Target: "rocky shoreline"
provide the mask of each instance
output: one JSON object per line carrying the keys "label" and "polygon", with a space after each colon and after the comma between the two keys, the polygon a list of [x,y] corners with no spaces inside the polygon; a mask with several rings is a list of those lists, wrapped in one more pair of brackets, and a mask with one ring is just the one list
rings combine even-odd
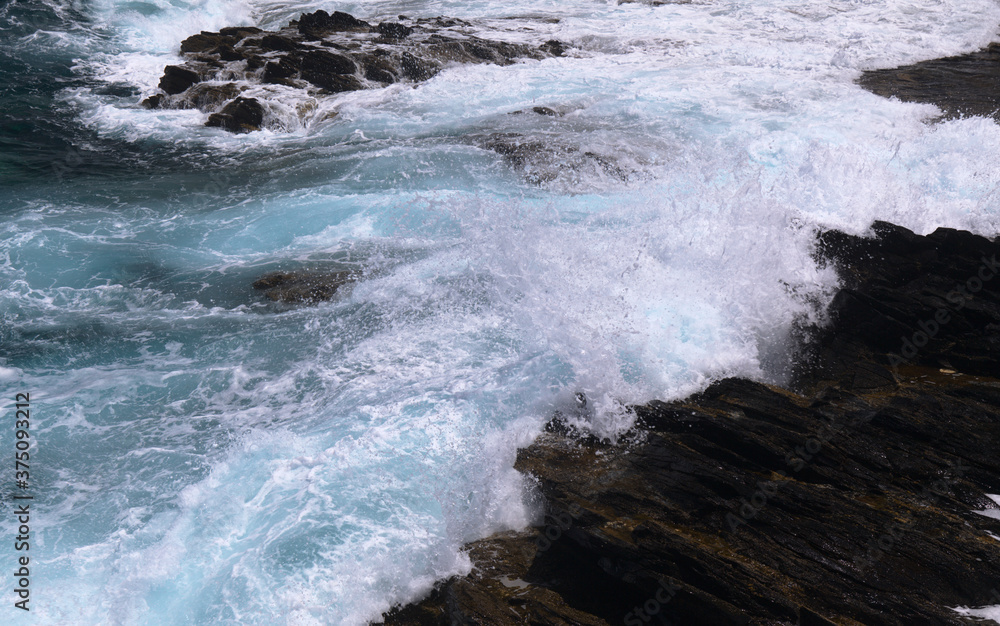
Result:
{"label": "rocky shoreline", "polygon": [[[382,623],[395,626],[434,624],[537,624],[888,625],[981,623],[975,608],[1000,604],[1000,294],[1000,241],[944,227],[925,237],[879,221],[868,239],[830,230],[818,236],[818,260],[835,265],[844,283],[829,309],[831,324],[804,346],[788,389],[741,379],[725,379],[687,400],[633,407],[638,426],[617,445],[570,431],[557,415],[540,438],[519,452],[515,468],[533,478],[545,503],[545,525],[475,541],[467,547],[475,567],[470,575],[440,582],[425,600],[387,612]],[[197,108],[209,114],[206,124],[234,132],[251,132],[265,126],[266,109],[253,85],[273,85],[320,97],[347,91],[425,80],[449,63],[503,63],[562,55],[566,45],[552,40],[536,47],[485,40],[461,31],[468,23],[441,18],[370,24],[345,14],[318,11],[271,33],[244,27],[196,35],[184,41],[185,64],[166,68],[158,93],[143,102],[149,108]],[[877,94],[939,105],[945,117],[997,114],[993,74],[1000,45],[971,54],[863,74],[857,83]],[[315,305],[360,277],[350,272],[297,271],[266,274],[252,285],[269,301]],[[492,133],[472,139],[520,168],[544,148],[516,134]],[[563,113],[548,106],[510,113],[558,119]],[[581,153],[624,181],[614,163]]]}
{"label": "rocky shoreline", "polygon": [[385,614],[384,624],[751,624],[755,625],[960,624],[984,622],[955,608],[1000,605],[1000,496],[1000,455],[1000,262],[1000,242],[946,228],[923,237],[888,223],[875,223],[871,239],[831,231],[819,235],[818,255],[836,266],[845,284],[830,306],[832,322],[812,343],[789,390],[741,379],[726,379],[687,400],[634,407],[639,424],[627,443],[614,445],[568,432],[556,417],[541,438],[519,453],[515,468],[533,477],[546,501],[545,526],[487,538],[467,546],[475,566],[471,575],[441,582],[426,600]]}
{"label": "rocky shoreline", "polygon": [[157,92],[142,100],[142,106],[152,109],[196,109],[209,114],[205,125],[236,133],[253,132],[276,124],[269,113],[271,106],[282,108],[282,100],[297,100],[298,113],[305,116],[318,108],[318,99],[345,92],[380,88],[397,83],[417,84],[429,79],[451,64],[487,64],[508,65],[524,58],[537,60],[562,55],[568,46],[554,39],[533,45],[492,40],[477,36],[475,24],[464,20],[443,17],[411,19],[400,15],[397,20],[373,24],[337,10],[331,14],[322,10],[305,14],[274,32],[252,27],[233,27],[214,32],[203,31],[184,40],[179,47],[184,63],[165,67]]}

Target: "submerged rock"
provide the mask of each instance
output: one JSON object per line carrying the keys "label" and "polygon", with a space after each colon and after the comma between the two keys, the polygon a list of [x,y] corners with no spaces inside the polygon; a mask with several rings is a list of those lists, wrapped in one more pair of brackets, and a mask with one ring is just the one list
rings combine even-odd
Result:
{"label": "submerged rock", "polygon": [[[566,177],[568,173],[576,173],[572,178],[582,177],[579,173],[588,172],[589,178],[600,177],[609,178],[618,182],[627,182],[634,173],[620,164],[615,156],[600,153],[584,149],[574,143],[569,143],[557,136],[535,136],[512,132],[471,135],[467,139],[478,147],[500,154],[508,164],[532,184],[544,184]],[[547,117],[559,117],[554,110],[543,107],[535,107],[532,112]],[[512,114],[523,114],[523,111],[516,111]]]}
{"label": "submerged rock", "polygon": [[357,276],[353,273],[348,271],[320,272],[301,271],[295,272],[279,272],[266,273],[253,283],[253,288],[263,292],[264,296],[270,300],[277,302],[292,303],[314,303],[330,300],[343,285],[356,280]]}
{"label": "submerged rock", "polygon": [[530,109],[524,110],[518,110],[510,112],[509,115],[522,115],[528,113],[529,111],[539,115],[551,117],[561,117],[563,114],[551,108],[542,106],[535,106]]}
{"label": "submerged rock", "polygon": [[818,337],[792,391],[745,380],[726,378],[687,400],[634,407],[638,425],[625,444],[573,438],[557,425],[517,455],[516,468],[533,477],[546,501],[544,526],[521,533],[499,535],[470,544],[474,573],[440,583],[425,601],[386,614],[385,624],[746,624],[759,625],[880,624],[978,624],[951,609],[1000,604],[1000,520],[974,512],[996,506],[985,494],[1000,494],[1000,345],[1000,268],[996,268],[997,241],[943,228],[925,237],[879,222],[870,240],[831,231],[820,236],[820,254],[836,265],[846,284],[831,306],[832,325]]}
{"label": "submerged rock", "polygon": [[[217,33],[204,31],[185,39],[179,46],[186,62],[178,66],[167,66],[158,86],[164,93],[151,95],[142,104],[148,108],[196,108],[210,114],[224,114],[220,110],[240,94],[235,93],[225,100],[205,97],[205,92],[194,89],[199,83],[237,85],[238,92],[265,85],[279,85],[301,90],[310,97],[384,86],[402,81],[417,82],[428,80],[449,64],[491,63],[506,65],[521,59],[539,59],[564,54],[566,45],[552,39],[538,46],[510,43],[477,37],[470,23],[444,18],[410,20],[401,15],[398,21],[373,25],[342,12],[327,13],[321,10],[304,15],[277,31],[267,32],[248,27],[226,28]],[[220,122],[222,118],[212,115],[208,125],[245,133],[251,125],[233,125]],[[251,94],[260,105],[266,107],[266,92],[258,90]]]}
{"label": "submerged rock", "polygon": [[884,97],[895,97],[903,101],[935,104],[943,110],[945,119],[966,116],[982,116],[1000,119],[1000,44],[992,43],[986,48],[969,54],[926,61],[896,68],[864,71],[857,83],[866,89]]}

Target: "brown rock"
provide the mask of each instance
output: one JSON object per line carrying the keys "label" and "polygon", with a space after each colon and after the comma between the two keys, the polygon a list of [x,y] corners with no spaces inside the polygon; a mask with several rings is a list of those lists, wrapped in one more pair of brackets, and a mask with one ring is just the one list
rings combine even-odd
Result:
{"label": "brown rock", "polygon": [[178,96],[173,106],[177,108],[195,108],[208,111],[216,111],[225,103],[239,96],[241,90],[237,84],[233,83],[218,84],[202,82],[194,85]]}
{"label": "brown rock", "polygon": [[260,28],[252,27],[228,27],[220,29],[220,35],[232,36],[240,39],[263,32]]}
{"label": "brown rock", "polygon": [[210,51],[222,45],[233,46],[238,40],[236,37],[228,36],[217,33],[202,31],[200,34],[194,35],[182,41],[180,48],[181,52],[188,53],[197,53]]}
{"label": "brown rock", "polygon": [[159,88],[170,95],[182,93],[192,85],[200,81],[199,75],[195,72],[185,68],[171,65],[165,67],[164,74],[159,83]]}
{"label": "brown rock", "polygon": [[263,107],[256,99],[239,97],[225,106],[221,112],[210,115],[205,125],[211,127],[218,127],[234,133],[245,133],[260,130],[263,119]]}

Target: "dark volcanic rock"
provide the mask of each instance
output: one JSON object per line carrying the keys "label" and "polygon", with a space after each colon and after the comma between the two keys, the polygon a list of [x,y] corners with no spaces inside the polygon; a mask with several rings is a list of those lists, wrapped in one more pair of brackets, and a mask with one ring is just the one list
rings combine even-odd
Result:
{"label": "dark volcanic rock", "polygon": [[181,53],[191,53],[206,52],[222,46],[231,46],[237,43],[239,38],[235,36],[222,35],[222,34],[203,31],[200,34],[189,37],[182,42],[180,47]]}
{"label": "dark volcanic rock", "polygon": [[566,44],[557,40],[549,40],[540,46],[540,49],[554,56],[563,56],[569,48]]}
{"label": "dark volcanic rock", "polygon": [[148,109],[154,109],[159,108],[164,98],[164,94],[155,94],[143,100],[141,103],[142,106]]}
{"label": "dark volcanic rock", "polygon": [[294,84],[287,80],[297,75],[299,70],[294,61],[288,57],[283,57],[277,61],[273,61],[266,63],[262,78],[263,82],[271,84]]}
{"label": "dark volcanic rock", "polygon": [[540,115],[552,117],[561,117],[563,114],[549,107],[537,106],[527,110],[518,110],[508,113],[511,115],[521,115],[525,114],[529,111]]}
{"label": "dark volcanic rock", "polygon": [[215,111],[219,109],[226,103],[238,97],[241,92],[240,86],[235,83],[216,84],[208,83],[197,83],[184,92],[183,97],[175,100],[174,108],[195,108],[207,111]]}
{"label": "dark volcanic rock", "polygon": [[298,21],[297,28],[300,33],[318,39],[324,34],[334,32],[366,30],[370,28],[370,24],[343,12],[336,11],[331,15],[322,9],[310,14],[303,14]]}
{"label": "dark volcanic rock", "polygon": [[372,55],[363,59],[362,61],[365,71],[364,75],[367,80],[389,84],[396,82],[400,77],[394,72],[399,70],[392,64],[379,56]]}
{"label": "dark volcanic rock", "polygon": [[353,60],[343,55],[335,54],[321,50],[316,50],[304,54],[300,62],[303,72],[327,73],[338,74],[354,74],[357,70],[357,65]]}
{"label": "dark volcanic rock", "polygon": [[885,377],[884,369],[911,364],[957,370],[969,374],[1000,377],[1000,243],[962,231],[942,228],[924,237],[883,221],[873,224],[874,239],[856,237],[833,231],[820,236],[820,253],[834,262],[845,283],[830,307],[837,324],[821,341],[817,359],[810,376],[831,379],[847,385],[840,363],[851,369],[859,359],[869,363],[862,378]]}
{"label": "dark volcanic rock", "polygon": [[273,34],[269,34],[254,42],[257,46],[266,51],[278,51],[289,52],[302,49],[303,46],[291,38]]}
{"label": "dark volcanic rock", "polygon": [[[474,35],[475,28],[467,22],[442,18],[408,20],[401,15],[399,22],[383,22],[376,27],[345,13],[316,11],[272,33],[249,27],[226,28],[217,33],[203,31],[184,40],[180,47],[186,61],[180,66],[168,66],[159,84],[164,93],[151,96],[142,102],[149,108],[197,108],[207,113],[216,113],[223,103],[188,92],[198,83],[237,83],[240,93],[257,85],[276,85],[303,90],[313,97],[380,86],[403,81],[418,82],[428,80],[449,63],[491,63],[506,65],[521,59],[540,59],[561,54],[566,48],[558,42],[550,41],[538,47],[489,40]],[[255,91],[252,96],[259,99],[271,97],[272,88]],[[234,128],[216,116],[210,125]],[[237,132],[244,132],[248,126],[242,124]]]}
{"label": "dark volcanic rock", "polygon": [[242,53],[236,50],[232,46],[226,45],[221,45],[209,51],[213,54],[218,54],[221,61],[225,61],[230,62],[244,60],[245,58]]}
{"label": "dark volcanic rock", "polygon": [[239,97],[228,103],[221,112],[210,115],[205,125],[211,127],[219,127],[234,133],[244,133],[259,130],[263,121],[263,107],[256,99]]}
{"label": "dark volcanic rock", "polygon": [[[554,420],[547,434],[519,453],[515,467],[534,477],[546,501],[545,526],[517,534],[498,535],[472,544],[473,574],[441,583],[425,601],[388,613],[386,624],[651,624],[852,625],[973,624],[951,608],[1000,604],[1000,539],[1000,521],[973,512],[996,506],[984,495],[1000,493],[1000,383],[995,335],[1000,331],[999,282],[992,279],[996,241],[944,228],[924,238],[890,224],[876,223],[871,240],[829,231],[820,237],[820,253],[837,265],[846,285],[832,306],[833,325],[822,334],[798,380],[798,393],[745,380],[725,379],[687,400],[634,407],[638,425],[629,442],[616,445],[572,436]],[[901,338],[922,346],[904,362],[895,360]],[[944,307],[953,316],[936,327],[924,323]],[[927,342],[912,336],[925,331]]]}
{"label": "dark volcanic rock", "polygon": [[263,276],[253,283],[253,288],[264,292],[265,297],[273,301],[289,303],[314,303],[330,300],[340,287],[356,279],[356,275],[349,271],[331,272],[303,272],[273,272]]}
{"label": "dark volcanic rock", "polygon": [[437,66],[435,63],[418,58],[408,52],[404,52],[400,58],[400,62],[401,74],[407,78],[416,81],[422,81],[431,78],[437,71]]}
{"label": "dark volcanic rock", "polygon": [[166,66],[162,77],[159,82],[159,88],[169,95],[173,95],[181,93],[193,85],[201,80],[198,74],[192,70],[177,66]]}
{"label": "dark volcanic rock", "polygon": [[220,29],[219,34],[226,36],[233,36],[240,39],[263,32],[260,28],[252,27],[228,27]]}
{"label": "dark volcanic rock", "polygon": [[413,28],[397,22],[383,22],[378,25],[378,30],[380,34],[387,38],[398,39],[404,38],[413,33]]}
{"label": "dark volcanic rock", "polygon": [[1000,44],[992,43],[987,48],[965,55],[932,60],[897,68],[865,71],[857,81],[861,86],[879,95],[897,98],[904,101],[936,104],[943,110],[946,118],[965,116],[997,116],[1000,109]]}
{"label": "dark volcanic rock", "polygon": [[358,69],[357,65],[350,57],[321,50],[315,50],[303,55],[300,62],[301,72],[301,78],[315,85],[334,92],[358,90],[364,88],[363,84],[353,75]]}

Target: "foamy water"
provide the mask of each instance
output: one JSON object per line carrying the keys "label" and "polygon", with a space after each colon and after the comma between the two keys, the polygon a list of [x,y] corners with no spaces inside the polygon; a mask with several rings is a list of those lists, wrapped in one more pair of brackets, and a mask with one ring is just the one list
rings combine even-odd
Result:
{"label": "foamy water", "polygon": [[[530,483],[512,469],[516,448],[528,444],[555,410],[573,411],[575,393],[586,393],[589,408],[572,419],[612,438],[629,428],[628,403],[682,397],[730,374],[779,381],[788,373],[795,335],[821,323],[837,277],[812,259],[814,236],[823,227],[862,233],[879,218],[925,233],[941,225],[993,234],[1000,229],[996,198],[1000,127],[976,117],[930,125],[936,107],[884,100],[852,84],[861,71],[973,50],[995,38],[1000,10],[993,2],[824,2],[700,2],[657,7],[599,2],[494,4],[447,2],[310,3],[184,2],[53,4],[35,14],[3,14],[19,35],[2,44],[22,61],[67,68],[65,81],[39,87],[58,115],[42,130],[57,170],[13,171],[0,196],[0,385],[9,401],[17,391],[31,391],[35,443],[34,614],[16,624],[361,624],[427,591],[435,580],[470,569],[462,543],[538,519]],[[274,91],[269,130],[238,136],[203,127],[205,113],[139,108],[187,35],[230,25],[276,26],[316,8],[346,10],[365,20],[443,15],[475,20],[481,36],[534,43],[556,38],[574,46],[566,57],[499,66],[451,67],[426,83],[345,94],[297,108],[302,93]],[[330,302],[304,309],[267,306],[249,285],[264,272],[303,266],[356,270],[365,277]],[[509,131],[615,161],[622,176],[585,161],[539,159],[536,185],[468,137]],[[532,106],[556,107],[564,117],[507,114]],[[10,550],[0,552],[0,567],[14,567]]]}

